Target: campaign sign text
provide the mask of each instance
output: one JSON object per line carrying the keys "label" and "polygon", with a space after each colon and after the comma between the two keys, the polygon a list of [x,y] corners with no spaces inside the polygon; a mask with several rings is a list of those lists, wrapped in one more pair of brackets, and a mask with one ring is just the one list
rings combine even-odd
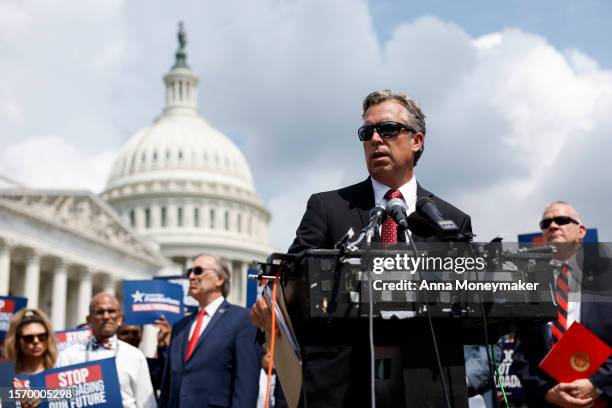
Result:
{"label": "campaign sign text", "polygon": [[137,325],[150,324],[163,315],[171,325],[183,316],[183,291],[180,285],[174,284],[161,280],[139,280],[137,281],[123,281],[124,299],[125,324],[132,325]]}
{"label": "campaign sign text", "polygon": [[157,276],[152,279],[159,280],[164,280],[171,283],[178,284],[183,288],[183,296],[184,314],[198,313],[199,306],[198,302],[194,298],[189,295],[189,280],[183,275],[178,275],[174,276]]}
{"label": "campaign sign text", "polygon": [[[87,407],[104,408],[121,407],[122,403],[119,382],[114,358],[108,358],[44,371],[36,375],[26,376],[29,381],[28,388],[39,393],[43,399],[43,403],[38,407],[47,408],[82,408]],[[62,394],[69,398],[61,398]]]}

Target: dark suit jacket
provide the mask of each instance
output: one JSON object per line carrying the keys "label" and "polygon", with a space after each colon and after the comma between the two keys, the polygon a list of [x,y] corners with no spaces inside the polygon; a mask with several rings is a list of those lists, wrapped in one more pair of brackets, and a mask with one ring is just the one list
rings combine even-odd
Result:
{"label": "dark suit jacket", "polygon": [[[289,249],[289,253],[296,253],[306,249],[327,248],[332,248],[351,227],[358,233],[367,223],[369,211],[374,207],[374,195],[370,177],[363,182],[337,190],[315,194],[311,196],[308,202],[306,211],[296,233],[296,238]],[[437,197],[417,184],[417,199],[423,197],[431,197],[443,216],[452,220],[456,223],[462,233],[471,232],[471,221],[470,217],[453,206]],[[436,237],[425,238],[414,235],[413,240],[418,241],[437,241]]]}
{"label": "dark suit jacket", "polygon": [[[610,277],[612,277],[609,254],[599,252],[606,247],[592,244],[577,254],[577,262],[583,273],[583,281],[580,310],[580,322],[608,345],[612,345],[612,306],[610,294]],[[517,371],[528,398],[529,407],[553,407],[544,401],[544,394],[558,383],[537,367],[540,362],[550,350],[551,342],[550,330],[547,324],[522,329],[517,332],[512,368]],[[603,398],[612,401],[612,357],[610,357],[590,379],[593,384],[603,391]],[[596,302],[598,295],[607,301]],[[596,253],[589,255],[594,249]]]}
{"label": "dark suit jacket", "polygon": [[255,406],[258,394],[261,353],[260,347],[255,343],[256,329],[248,319],[248,310],[224,301],[220,306],[201,335],[190,359],[185,363],[185,355],[190,329],[196,315],[187,316],[174,324],[164,372],[160,401],[160,406],[181,408],[196,407],[217,407],[250,408]]}
{"label": "dark suit jacket", "polygon": [[[302,347],[304,366],[304,383],[308,407],[354,407],[369,406],[369,349],[367,332],[355,337],[352,346],[341,345],[330,347]],[[363,182],[337,190],[315,194],[310,197],[306,211],[297,230],[296,237],[289,250],[290,253],[296,253],[307,249],[332,248],[351,227],[358,233],[367,223],[369,210],[375,205],[372,183],[369,178]],[[442,215],[453,220],[459,227],[462,234],[471,232],[471,217],[417,185],[417,198],[425,196],[432,198]],[[413,235],[414,241],[436,241],[436,237],[426,238]]]}

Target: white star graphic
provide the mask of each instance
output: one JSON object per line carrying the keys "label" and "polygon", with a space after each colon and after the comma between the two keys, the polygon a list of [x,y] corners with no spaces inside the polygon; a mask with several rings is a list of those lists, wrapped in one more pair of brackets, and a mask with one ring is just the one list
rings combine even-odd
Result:
{"label": "white star graphic", "polygon": [[144,293],[141,293],[138,289],[136,292],[131,295],[133,299],[133,302],[143,302]]}

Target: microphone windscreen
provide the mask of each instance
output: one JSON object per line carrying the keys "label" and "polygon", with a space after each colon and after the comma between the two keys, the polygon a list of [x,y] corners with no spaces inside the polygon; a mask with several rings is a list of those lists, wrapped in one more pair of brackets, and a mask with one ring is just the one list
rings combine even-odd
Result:
{"label": "microphone windscreen", "polygon": [[422,217],[428,218],[425,211],[423,208],[429,204],[433,205],[435,208],[435,204],[433,200],[429,197],[421,197],[417,200],[416,207],[416,212]]}
{"label": "microphone windscreen", "polygon": [[428,238],[435,235],[435,230],[431,225],[428,220],[424,218],[415,212],[412,212],[408,217],[408,227],[412,233],[420,237]]}

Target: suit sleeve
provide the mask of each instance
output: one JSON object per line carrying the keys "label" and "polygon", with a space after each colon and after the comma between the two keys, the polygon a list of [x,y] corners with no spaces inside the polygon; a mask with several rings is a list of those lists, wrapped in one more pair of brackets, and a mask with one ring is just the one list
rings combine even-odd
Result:
{"label": "suit sleeve", "polygon": [[231,408],[251,408],[256,405],[259,389],[259,380],[261,365],[261,351],[260,346],[255,342],[257,329],[252,325],[248,319],[248,314],[245,313],[240,319],[238,333],[234,341],[234,350],[235,368],[233,381],[232,400]]}
{"label": "suit sleeve", "polygon": [[173,347],[176,347],[175,342],[175,338],[179,330],[178,322],[173,325],[172,329],[170,342],[168,346],[166,351],[164,364],[162,370],[163,370],[161,379],[160,390],[159,407],[166,407],[169,405],[172,379],[172,365],[171,358]]}
{"label": "suit sleeve", "polygon": [[590,379],[590,380],[595,386],[601,390],[608,400],[612,400],[612,357],[609,357],[603,364],[599,369]]}
{"label": "suit sleeve", "polygon": [[[612,315],[612,305],[609,303],[595,302],[590,305],[591,309],[596,308],[598,313],[592,318],[588,325],[583,323],[602,340],[609,345],[611,344],[612,330],[612,324],[609,316]],[[601,390],[608,401],[612,401],[612,356],[609,356],[607,360],[601,365],[596,373],[592,375],[589,379],[595,386]]]}
{"label": "suit sleeve", "polygon": [[316,194],[312,194],[308,201],[307,207],[296,233],[296,237],[288,252],[291,253],[297,253],[307,249],[326,248],[327,224],[327,216],[321,198]]}

